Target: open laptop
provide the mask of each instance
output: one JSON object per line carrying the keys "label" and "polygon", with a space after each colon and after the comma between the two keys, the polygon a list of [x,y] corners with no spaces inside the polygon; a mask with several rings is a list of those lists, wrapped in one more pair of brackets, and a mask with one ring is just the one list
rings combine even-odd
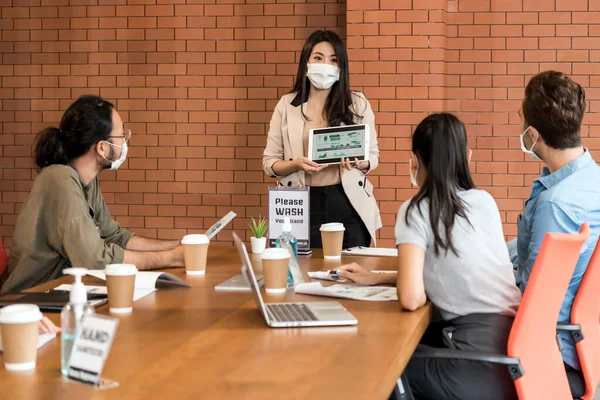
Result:
{"label": "open laptop", "polygon": [[349,325],[355,325],[358,323],[357,319],[338,302],[334,301],[298,303],[273,303],[265,304],[262,297],[245,244],[239,238],[234,232],[233,236],[242,264],[242,274],[248,281],[256,300],[258,308],[268,326],[273,328],[286,327],[338,326]]}

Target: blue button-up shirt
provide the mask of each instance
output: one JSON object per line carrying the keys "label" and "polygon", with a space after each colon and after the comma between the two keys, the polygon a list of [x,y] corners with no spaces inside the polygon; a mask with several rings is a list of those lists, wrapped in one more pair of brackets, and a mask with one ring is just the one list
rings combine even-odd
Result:
{"label": "blue button-up shirt", "polygon": [[[577,233],[583,223],[588,222],[591,228],[591,236],[584,245],[579,259],[560,310],[559,321],[569,322],[572,304],[600,234],[600,168],[593,159],[587,148],[582,155],[564,167],[551,174],[545,167],[540,178],[534,181],[530,197],[525,204],[524,213],[519,217],[517,245],[518,256],[515,267],[517,271],[516,275],[522,291],[526,288],[533,266],[546,232]],[[561,332],[563,360],[573,368],[581,369],[574,343],[569,333]]]}

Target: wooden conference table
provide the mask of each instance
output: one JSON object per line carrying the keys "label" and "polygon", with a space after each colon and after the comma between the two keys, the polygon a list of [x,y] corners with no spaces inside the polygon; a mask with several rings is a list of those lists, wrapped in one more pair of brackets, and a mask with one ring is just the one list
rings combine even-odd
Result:
{"label": "wooden conference table", "polygon": [[[204,399],[387,399],[429,323],[431,308],[426,306],[414,312],[401,312],[397,302],[372,302],[341,300],[345,307],[356,316],[359,322],[356,327],[332,327],[269,329],[257,310],[251,292],[215,292],[214,286],[240,272],[240,262],[234,247],[210,247],[206,277],[186,277],[184,269],[172,269],[168,271],[188,281],[193,288],[175,288],[161,289],[137,301],[130,316],[120,317],[120,325],[102,376],[120,382],[120,387],[103,390],[68,381],[60,376],[60,337],[38,349],[37,370],[30,372],[7,372],[0,355],[0,398],[5,399],[181,399],[185,398]],[[300,264],[307,280],[306,271],[329,269],[339,266],[341,261],[325,261],[318,250],[310,256],[300,256]],[[358,262],[371,269],[388,270],[395,269],[396,258],[344,257],[341,263]],[[266,302],[291,301],[321,301],[334,299],[294,294],[289,291],[285,296],[265,296]],[[46,290],[71,281],[72,277],[66,277],[38,287],[34,290]],[[261,273],[260,258],[251,255],[256,272]],[[107,315],[109,307],[101,306],[96,312]],[[59,314],[47,314],[55,323],[59,323]],[[86,278],[87,284],[99,284],[98,279]]]}

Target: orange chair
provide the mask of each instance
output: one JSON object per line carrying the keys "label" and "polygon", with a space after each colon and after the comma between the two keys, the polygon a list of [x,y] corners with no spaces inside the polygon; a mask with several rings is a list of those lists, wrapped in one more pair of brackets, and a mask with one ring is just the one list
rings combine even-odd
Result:
{"label": "orange chair", "polygon": [[6,269],[8,261],[7,253],[6,252],[5,248],[1,239],[0,240],[0,288],[1,290],[3,284],[7,277],[8,273]]}
{"label": "orange chair", "polygon": [[458,359],[493,363],[507,365],[510,373],[515,382],[516,390],[520,400],[560,399],[572,399],[560,351],[557,343],[556,330],[559,311],[582,248],[590,234],[589,224],[582,224],[579,234],[547,233],[538,254],[523,298],[512,327],[508,343],[508,356],[450,349],[438,349],[416,352],[412,357],[419,358],[433,358]]}
{"label": "orange chair", "polygon": [[598,296],[598,287],[600,287],[600,242],[596,248],[591,258],[573,303],[571,315],[571,325],[559,324],[557,329],[569,331],[575,341],[585,383],[585,393],[581,398],[585,400],[593,400],[595,391],[600,380],[600,326],[598,321],[600,314],[600,296]]}

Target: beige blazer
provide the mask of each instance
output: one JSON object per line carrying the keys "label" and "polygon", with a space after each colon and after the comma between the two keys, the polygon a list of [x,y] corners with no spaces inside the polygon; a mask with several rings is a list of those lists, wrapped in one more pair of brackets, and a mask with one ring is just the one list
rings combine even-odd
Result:
{"label": "beige blazer", "polygon": [[[268,176],[280,178],[280,184],[284,186],[305,185],[305,171],[299,171],[284,177],[280,177],[271,169],[274,163],[281,160],[292,160],[296,158],[305,156],[303,142],[304,119],[301,112],[301,101],[298,93],[291,93],[283,96],[277,105],[272,117],[265,150],[263,156],[263,169]],[[350,202],[365,224],[371,235],[374,244],[376,244],[376,232],[382,225],[379,208],[373,194],[373,186],[362,171],[354,168],[350,170],[343,170],[341,179],[344,190]],[[370,124],[370,145],[369,154],[370,168],[367,173],[375,169],[379,162],[379,152],[374,122],[374,114],[368,101],[362,92],[352,92],[354,112],[363,118],[356,118],[355,124]]]}

